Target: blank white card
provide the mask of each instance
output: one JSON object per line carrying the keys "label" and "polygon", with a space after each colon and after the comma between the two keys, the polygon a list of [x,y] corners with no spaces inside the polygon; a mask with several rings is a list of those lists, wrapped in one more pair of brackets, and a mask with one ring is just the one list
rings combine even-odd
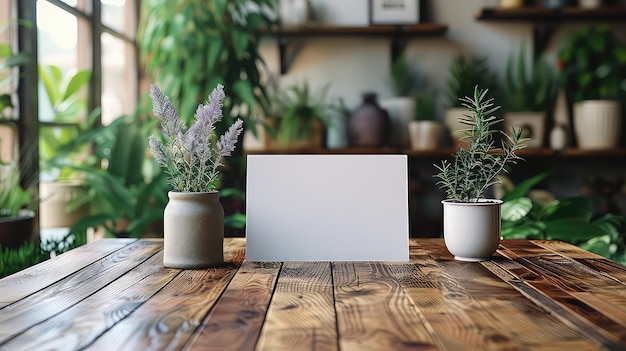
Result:
{"label": "blank white card", "polygon": [[246,213],[246,223],[247,260],[252,261],[408,261],[408,176],[406,155],[248,155],[247,160]]}

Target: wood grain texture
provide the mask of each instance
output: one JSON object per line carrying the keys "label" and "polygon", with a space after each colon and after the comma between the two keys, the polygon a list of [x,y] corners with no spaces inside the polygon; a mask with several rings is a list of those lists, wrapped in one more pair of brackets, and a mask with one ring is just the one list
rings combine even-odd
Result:
{"label": "wood grain texture", "polygon": [[[419,263],[419,269],[425,273],[428,281],[437,287],[426,291],[432,302],[424,307],[424,313],[437,332],[438,336],[443,338],[447,349],[498,350],[562,350],[566,349],[585,350],[595,350],[599,348],[581,337],[574,329],[555,318],[547,311],[535,304],[499,277],[479,263],[468,263],[454,260],[451,255],[442,253],[445,248],[442,241],[427,241],[428,252],[420,245],[426,241],[422,239],[413,241],[411,245],[411,259]],[[430,253],[435,253],[436,260],[428,257]],[[416,301],[421,297],[413,295]]]}
{"label": "wood grain texture", "polygon": [[246,261],[239,269],[227,288],[211,312],[203,321],[194,336],[186,346],[186,350],[254,350],[263,324],[281,265],[280,263],[264,262],[254,262]]}
{"label": "wood grain texture", "polygon": [[179,273],[179,270],[165,268],[162,264],[163,253],[159,252],[117,280],[63,312],[35,326],[5,344],[1,347],[12,350],[35,350],[43,345],[51,349],[82,349],[90,344],[103,333],[121,320],[127,317],[141,305],[149,299]]}
{"label": "wood grain texture", "polygon": [[391,272],[386,264],[379,262],[335,262],[333,266],[333,276],[335,287],[335,306],[337,313],[337,321],[340,350],[433,350],[437,349],[428,329],[424,324],[422,317]]}
{"label": "wood grain texture", "polygon": [[157,241],[139,241],[126,246],[119,250],[42,290],[37,294],[26,297],[0,310],[0,344],[5,342],[35,325],[51,317],[60,313],[86,298],[126,273],[162,249],[162,243]]}
{"label": "wood grain texture", "polygon": [[105,239],[87,244],[74,249],[64,254],[57,256],[46,261],[23,270],[5,278],[0,281],[0,309],[14,302],[48,286],[65,277],[127,245],[137,240],[135,239]]}
{"label": "wood grain texture", "polygon": [[224,255],[226,266],[202,270],[172,270],[180,273],[156,293],[146,302],[140,306],[127,318],[122,320],[96,340],[91,347],[95,349],[112,350],[176,350],[181,349],[220,296],[236,272],[240,263],[245,257],[245,241],[234,239],[224,239]]}
{"label": "wood grain texture", "polygon": [[179,350],[192,334],[218,298],[234,274],[236,269],[228,267],[201,270],[184,270],[145,303],[140,306],[131,314],[129,318],[123,319],[96,340],[92,347],[99,350]]}
{"label": "wood grain texture", "polygon": [[[564,323],[569,325],[598,345],[611,350],[620,350],[626,347],[624,336],[626,329],[614,320],[604,314],[602,310],[596,310],[593,306],[578,298],[573,293],[576,289],[568,282],[554,275],[547,266],[542,263],[537,265],[532,262],[556,260],[566,267],[571,265],[566,261],[575,262],[564,257],[555,258],[553,252],[547,251],[527,241],[514,240],[503,242],[499,251],[505,258],[491,260],[499,267],[513,276],[515,280],[509,280],[511,284],[537,304],[550,311]],[[587,270],[582,270],[579,274],[586,274]],[[567,277],[571,278],[573,274],[567,273]],[[520,281],[523,285],[513,282]]]}
{"label": "wood grain texture", "polygon": [[285,262],[282,267],[266,318],[256,349],[261,350],[338,350],[331,268],[331,262]]}

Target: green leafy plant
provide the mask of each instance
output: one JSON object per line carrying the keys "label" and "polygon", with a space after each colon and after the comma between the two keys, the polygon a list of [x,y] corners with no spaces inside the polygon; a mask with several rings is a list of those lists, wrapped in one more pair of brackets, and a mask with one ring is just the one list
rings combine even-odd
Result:
{"label": "green leafy plant", "polygon": [[[30,56],[21,52],[14,52],[13,48],[10,42],[0,42],[0,92],[4,92],[0,96],[0,117],[4,117],[5,108],[13,108],[12,97],[10,91],[11,85],[16,75],[12,69],[30,61]],[[12,22],[8,21],[0,21],[0,37],[4,37],[6,31],[8,31]],[[30,27],[30,21],[18,20],[16,24],[20,25]]]}
{"label": "green leafy plant", "polygon": [[[156,83],[164,89],[164,94],[178,102],[180,114],[189,121],[196,107],[213,88],[219,84],[225,85],[228,98],[224,103],[225,115],[246,120],[256,104],[267,108],[265,89],[259,70],[263,62],[258,50],[262,29],[269,27],[273,19],[274,0],[220,0],[208,1],[186,0],[153,0],[142,2],[141,12],[142,16],[138,30],[138,41],[142,60],[146,66],[147,73],[153,76]],[[218,133],[223,133],[227,127],[226,123],[217,126]],[[240,108],[242,104],[249,108]]]}
{"label": "green leafy plant", "polygon": [[[81,174],[67,165],[93,165],[99,161],[92,153],[93,142],[80,136],[86,134],[90,130],[95,128],[100,114],[100,108],[96,109],[87,115],[87,103],[84,90],[87,86],[92,73],[88,70],[71,71],[64,75],[58,66],[39,66],[39,73],[40,79],[44,87],[45,95],[49,113],[41,115],[42,119],[56,123],[57,127],[48,127],[40,128],[39,151],[41,163],[41,170],[58,180],[68,180],[82,178]],[[77,139],[83,140],[78,144]]]}
{"label": "green leafy plant", "polygon": [[626,45],[606,26],[586,26],[578,31],[573,33],[567,38],[558,55],[564,87],[571,99],[575,102],[597,99],[623,99],[626,95]]}
{"label": "green leafy plant", "polygon": [[[493,99],[484,100],[488,90],[481,90],[476,86],[472,97],[466,97],[460,100],[462,104],[470,112],[459,120],[469,128],[463,131],[467,134],[462,139],[470,139],[470,144],[465,148],[460,142],[452,163],[443,160],[441,166],[434,165],[439,172],[433,176],[440,180],[436,183],[445,191],[447,199],[462,202],[477,202],[484,197],[484,192],[490,187],[498,182],[497,176],[506,173],[509,166],[521,159],[515,152],[525,147],[525,139],[521,137],[521,130],[512,129],[511,136],[501,131],[492,129],[494,125],[500,122],[497,118],[491,115],[500,106],[494,106]],[[496,147],[493,135],[499,132],[503,136],[501,148]]]}
{"label": "green leafy plant", "polygon": [[313,92],[307,82],[303,81],[289,86],[286,90],[277,92],[271,99],[272,104],[271,111],[266,117],[265,122],[266,130],[272,139],[281,141],[286,143],[292,140],[303,140],[308,138],[312,130],[315,123],[321,122],[325,125],[330,125],[330,118],[327,113],[328,109],[332,107],[326,101],[326,97],[328,85],[316,92]]}
{"label": "green leafy plant", "polygon": [[479,86],[487,90],[496,91],[496,75],[489,70],[486,58],[482,58],[474,56],[467,57],[463,55],[458,55],[453,60],[449,67],[449,77],[447,83],[448,102],[450,107],[462,107],[461,99],[472,94],[475,86]]}
{"label": "green leafy plant", "polygon": [[626,265],[626,217],[613,214],[608,214],[593,220],[590,200],[582,196],[578,196],[557,200],[547,203],[543,203],[527,196],[528,191],[547,177],[549,173],[541,173],[522,182],[504,195],[502,207],[502,236],[506,239],[527,239],[562,240],[579,246],[584,249]]}
{"label": "green leafy plant", "polygon": [[533,58],[530,71],[527,71],[526,52],[524,44],[519,51],[517,61],[511,56],[507,62],[506,75],[507,110],[514,112],[541,112],[548,111],[555,101],[557,89],[556,77],[553,71],[547,63],[542,58]]}
{"label": "green leafy plant", "polygon": [[398,57],[393,63],[391,69],[391,77],[392,89],[397,96],[403,96],[408,97],[415,96],[416,92],[419,88],[420,84],[420,78],[417,72],[413,69],[406,59],[404,54]]}
{"label": "green leafy plant", "polygon": [[70,230],[75,233],[85,233],[89,227],[103,227],[107,236],[122,237],[141,237],[150,225],[162,219],[164,208],[167,202],[167,185],[164,174],[152,157],[148,157],[146,152],[148,136],[157,131],[154,120],[140,117],[144,112],[141,107],[132,115],[123,116],[115,120],[110,124],[90,131],[85,137],[95,141],[94,153],[103,162],[90,166],[79,165],[75,166],[67,165],[85,174],[84,182],[90,191],[84,196],[76,199],[73,205],[90,202],[90,215],[83,218],[74,224]]}
{"label": "green leafy plant", "polygon": [[30,241],[26,242],[17,249],[3,248],[0,247],[0,278],[4,277],[49,259],[53,255],[58,255],[68,251],[79,246],[86,244],[86,236],[77,235],[73,233],[69,233],[62,238],[58,239],[50,239],[42,241],[39,246],[34,242]]}
{"label": "green leafy plant", "polygon": [[431,90],[427,90],[418,94],[416,100],[416,109],[415,120],[436,120],[436,103],[437,95],[435,91]]}

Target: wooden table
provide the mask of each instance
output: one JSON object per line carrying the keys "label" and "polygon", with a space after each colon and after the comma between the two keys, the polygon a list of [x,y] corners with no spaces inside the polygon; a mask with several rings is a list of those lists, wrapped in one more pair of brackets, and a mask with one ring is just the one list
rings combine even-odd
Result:
{"label": "wooden table", "polygon": [[454,261],[439,238],[411,240],[409,262],[245,262],[245,239],[227,239],[225,245],[227,266],[215,269],[183,271],[162,266],[162,240],[102,239],[0,280],[0,350],[76,349],[111,350],[253,350],[429,350],[433,349],[460,350],[571,350],[626,350],[626,267],[562,242],[517,240],[503,241],[494,259],[481,263],[465,263]]}

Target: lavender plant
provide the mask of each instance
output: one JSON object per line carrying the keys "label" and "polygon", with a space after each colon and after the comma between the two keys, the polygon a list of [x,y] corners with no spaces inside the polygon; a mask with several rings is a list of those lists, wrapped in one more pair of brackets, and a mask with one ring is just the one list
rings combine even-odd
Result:
{"label": "lavender plant", "polygon": [[243,130],[243,121],[239,118],[217,141],[215,135],[215,124],[222,120],[222,108],[225,95],[223,85],[218,85],[209,95],[207,103],[199,105],[195,113],[195,122],[187,128],[169,98],[165,96],[157,85],[152,84],[150,90],[153,106],[153,113],[160,121],[164,142],[160,141],[154,134],[149,137],[149,146],[155,158],[165,169],[169,176],[167,180],[175,191],[186,192],[197,192],[214,191],[219,177],[219,168],[222,164],[222,159],[234,151],[238,137]]}
{"label": "lavender plant", "polygon": [[501,121],[491,114],[500,108],[500,106],[494,106],[493,99],[484,100],[488,90],[479,90],[476,85],[473,98],[465,97],[460,99],[462,105],[470,111],[459,121],[469,127],[465,129],[466,135],[461,140],[468,138],[472,141],[468,147],[464,148],[460,142],[452,163],[443,160],[441,166],[434,165],[440,171],[433,176],[440,179],[437,183],[446,193],[447,199],[462,202],[477,202],[484,197],[484,192],[491,186],[499,182],[497,176],[508,172],[507,166],[514,164],[523,158],[516,156],[516,152],[525,147],[525,142],[529,139],[521,137],[521,129],[512,129],[511,136],[501,131],[503,137],[501,148],[496,147],[494,136],[498,131],[491,128]]}

